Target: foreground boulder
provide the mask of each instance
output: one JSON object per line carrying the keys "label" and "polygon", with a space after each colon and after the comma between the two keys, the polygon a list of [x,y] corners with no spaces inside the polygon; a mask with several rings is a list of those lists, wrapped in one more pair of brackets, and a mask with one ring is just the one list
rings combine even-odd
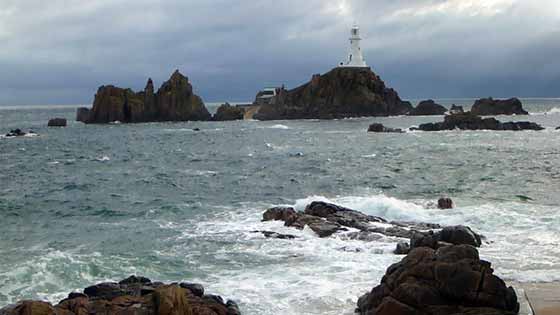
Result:
{"label": "foreground boulder", "polygon": [[254,116],[255,119],[262,120],[297,119],[332,119],[352,117],[401,115],[408,113],[412,108],[410,102],[403,102],[395,91],[387,87],[383,81],[369,68],[336,68],[323,75],[314,75],[310,82],[292,90],[278,89],[277,95],[271,98],[269,102],[263,104]]}
{"label": "foreground boulder", "polygon": [[364,295],[358,300],[356,312],[361,315],[467,315],[513,315],[518,313],[519,307],[516,293],[513,288],[506,286],[503,280],[493,274],[493,270],[490,263],[479,259],[477,248],[467,245],[441,247],[438,251],[424,247],[414,249],[404,258],[399,262],[389,267],[380,284]]}
{"label": "foreground boulder", "polygon": [[408,113],[408,115],[413,116],[419,116],[440,115],[444,115],[447,111],[447,109],[443,106],[439,104],[435,103],[435,101],[431,100],[424,100],[426,101],[422,101],[417,105],[418,106]]}
{"label": "foreground boulder", "polygon": [[513,98],[505,100],[495,100],[491,98],[484,98],[476,101],[472,107],[471,112],[476,115],[486,116],[495,115],[528,115],[529,113],[523,109],[521,101],[517,98]]}
{"label": "foreground boulder", "polygon": [[157,315],[241,315],[236,303],[232,301],[224,302],[222,298],[218,296],[204,294],[204,289],[200,284],[182,283],[169,285],[157,282],[151,282],[148,278],[132,276],[119,282],[102,283],[86,288],[83,293],[74,292],[69,294],[68,298],[63,300],[58,304],[54,306],[49,303],[37,301],[24,301],[0,309],[0,315],[76,315],[99,314],[111,315],[126,314]]}
{"label": "foreground boulder", "polygon": [[371,124],[368,129],[368,132],[383,133],[401,133],[405,132],[401,129],[395,128],[390,128],[386,127],[382,124],[378,123],[373,123],[375,124]]}
{"label": "foreground boulder", "polygon": [[[95,96],[93,106],[87,115],[86,123],[108,123],[118,121],[124,123],[151,122],[160,121],[205,121],[210,120],[211,116],[200,97],[193,93],[193,89],[187,78],[177,70],[172,75],[159,89],[155,94],[153,82],[149,79],[143,92],[135,92],[130,89],[124,89],[110,85],[100,87]],[[81,117],[85,118],[85,110],[79,109],[82,113]]]}
{"label": "foreground boulder", "polygon": [[471,112],[462,113],[449,115],[445,117],[443,122],[421,124],[418,128],[411,128],[411,130],[434,131],[455,130],[453,129],[468,130],[486,130],[509,131],[534,130],[537,131],[545,129],[538,124],[533,122],[509,122],[503,123],[493,118],[483,118]]}
{"label": "foreground boulder", "polygon": [[48,127],[66,127],[67,125],[67,120],[64,118],[53,118],[48,121]]}
{"label": "foreground boulder", "polygon": [[233,106],[228,103],[225,103],[220,106],[217,110],[213,117],[214,122],[215,121],[224,121],[243,120],[245,112],[246,111],[242,108],[237,106]]}

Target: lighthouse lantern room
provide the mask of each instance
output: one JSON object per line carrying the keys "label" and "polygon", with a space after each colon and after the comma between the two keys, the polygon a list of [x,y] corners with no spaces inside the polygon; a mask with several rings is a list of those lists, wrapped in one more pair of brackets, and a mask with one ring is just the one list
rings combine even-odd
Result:
{"label": "lighthouse lantern room", "polygon": [[340,64],[340,67],[368,67],[363,57],[361,50],[360,43],[361,39],[360,34],[360,30],[358,25],[355,23],[351,30],[351,34],[350,41],[351,46],[347,61]]}

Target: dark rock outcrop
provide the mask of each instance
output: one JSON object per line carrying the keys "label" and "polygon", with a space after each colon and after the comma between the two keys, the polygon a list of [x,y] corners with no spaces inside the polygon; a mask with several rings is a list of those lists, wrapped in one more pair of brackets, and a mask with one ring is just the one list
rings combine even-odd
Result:
{"label": "dark rock outcrop", "polygon": [[269,104],[263,104],[254,118],[260,120],[296,119],[331,119],[353,117],[402,115],[407,113],[413,108],[409,102],[403,102],[395,91],[387,87],[383,81],[370,68],[336,68],[323,75],[314,75],[310,82],[291,90],[279,89],[278,94],[271,99]]}
{"label": "dark rock outcrop", "polygon": [[421,124],[418,128],[411,128],[411,130],[434,131],[439,131],[459,129],[464,130],[491,130],[504,131],[539,130],[543,130],[544,128],[536,123],[532,122],[509,122],[503,123],[493,118],[483,118],[474,114],[471,112],[464,112],[466,113],[449,115],[445,117],[443,122]]}
{"label": "dark rock outcrop", "polygon": [[503,280],[493,274],[490,262],[480,260],[477,249],[468,245],[451,245],[436,250],[424,247],[414,249],[404,258],[399,262],[389,267],[380,284],[364,295],[358,300],[356,312],[361,315],[443,315],[458,314],[481,315],[513,315],[519,312],[519,304],[514,289],[506,286]]}
{"label": "dark rock outcrop", "polygon": [[48,127],[66,127],[67,125],[67,120],[64,118],[53,118],[48,121]]}
{"label": "dark rock outcrop", "polygon": [[462,106],[458,106],[454,104],[453,104],[450,109],[449,112],[451,114],[457,114],[464,113],[464,110]]}
{"label": "dark rock outcrop", "polygon": [[76,315],[99,314],[111,315],[128,314],[151,315],[241,315],[236,303],[232,301],[224,302],[222,298],[218,296],[204,294],[204,289],[201,285],[188,283],[174,284],[165,284],[151,281],[146,278],[133,276],[119,282],[103,283],[86,288],[83,293],[74,292],[54,306],[49,303],[37,301],[24,301],[0,309],[0,315]]}
{"label": "dark rock outcrop", "polygon": [[431,100],[424,100],[426,101],[422,101],[417,105],[418,106],[408,113],[408,115],[413,116],[419,116],[440,115],[444,115],[447,111],[447,109],[443,106],[439,104],[435,103],[435,101]]}
{"label": "dark rock outcrop", "polygon": [[486,116],[497,115],[528,115],[528,112],[524,110],[522,106],[522,102],[518,98],[513,98],[505,100],[495,100],[491,98],[484,98],[476,101],[472,107],[471,112],[476,115]]}
{"label": "dark rock outcrop", "polygon": [[93,106],[88,115],[86,123],[108,123],[118,121],[124,123],[130,123],[164,121],[205,121],[210,120],[211,116],[200,97],[193,93],[193,89],[187,78],[177,70],[172,75],[170,79],[164,83],[155,94],[152,79],[149,79],[144,91],[136,93],[129,89],[120,88],[110,85],[100,87],[97,92]]}
{"label": "dark rock outcrop", "polygon": [[14,129],[9,132],[4,136],[8,138],[17,137],[22,137],[28,135],[37,135],[36,133],[30,130],[27,133],[18,128],[19,129]]}
{"label": "dark rock outcrop", "polygon": [[480,247],[482,244],[481,236],[474,232],[471,228],[464,226],[452,226],[448,227],[444,227],[441,231],[433,232],[435,231],[423,232],[415,232],[411,238],[410,243],[410,248],[425,247],[429,247],[433,249],[437,249],[444,246],[453,245],[470,245],[474,247]]}
{"label": "dark rock outcrop", "polygon": [[390,128],[386,127],[382,124],[378,123],[373,123],[375,124],[371,124],[368,129],[368,132],[383,133],[401,133],[405,132],[401,129],[395,128]]}
{"label": "dark rock outcrop", "polygon": [[90,109],[85,107],[81,107],[77,109],[76,116],[76,121],[82,122],[86,123],[89,119],[90,113]]}
{"label": "dark rock outcrop", "polygon": [[438,208],[441,209],[452,209],[454,206],[453,200],[452,199],[447,197],[443,197],[438,200]]}
{"label": "dark rock outcrop", "polygon": [[347,233],[340,236],[349,239],[356,239],[366,241],[373,241],[379,239],[379,235],[383,235],[393,237],[412,239],[415,235],[434,234],[433,230],[443,228],[437,224],[417,222],[388,221],[380,217],[368,215],[361,212],[325,202],[313,202],[306,207],[305,212],[297,212],[292,208],[287,208],[279,207],[266,210],[263,215],[263,221],[279,220],[284,221],[285,226],[301,229],[307,226],[316,233],[319,237],[328,237],[340,231],[346,231],[350,228],[360,230],[356,232]]}
{"label": "dark rock outcrop", "polygon": [[230,105],[229,103],[225,103],[220,106],[217,110],[212,119],[215,121],[224,121],[243,120],[245,112],[243,108],[235,106]]}

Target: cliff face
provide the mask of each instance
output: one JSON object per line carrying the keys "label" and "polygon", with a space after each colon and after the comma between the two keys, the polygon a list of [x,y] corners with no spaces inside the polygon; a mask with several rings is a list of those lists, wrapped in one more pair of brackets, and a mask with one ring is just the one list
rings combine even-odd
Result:
{"label": "cliff face", "polygon": [[262,106],[255,118],[261,120],[292,119],[328,119],[367,116],[381,116],[400,115],[408,113],[412,108],[410,103],[402,101],[395,90],[386,87],[384,82],[369,68],[336,68],[323,75],[314,75],[309,83],[289,91],[280,88],[278,95],[273,98],[270,103]]}
{"label": "cliff face", "polygon": [[126,123],[161,121],[183,121],[210,120],[211,116],[200,97],[194,94],[188,79],[177,70],[173,74],[169,80],[162,85],[155,94],[153,83],[150,78],[143,92],[136,93],[130,89],[124,89],[110,85],[99,87],[92,108],[84,122],[89,123],[107,123],[115,121]]}

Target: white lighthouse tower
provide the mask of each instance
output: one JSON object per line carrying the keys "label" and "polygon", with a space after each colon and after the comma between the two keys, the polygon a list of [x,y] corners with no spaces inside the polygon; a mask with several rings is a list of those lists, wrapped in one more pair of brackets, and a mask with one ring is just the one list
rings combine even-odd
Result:
{"label": "white lighthouse tower", "polygon": [[351,34],[350,41],[351,47],[347,62],[340,63],[340,67],[368,67],[363,57],[361,50],[360,43],[361,39],[359,26],[355,23],[351,30]]}

